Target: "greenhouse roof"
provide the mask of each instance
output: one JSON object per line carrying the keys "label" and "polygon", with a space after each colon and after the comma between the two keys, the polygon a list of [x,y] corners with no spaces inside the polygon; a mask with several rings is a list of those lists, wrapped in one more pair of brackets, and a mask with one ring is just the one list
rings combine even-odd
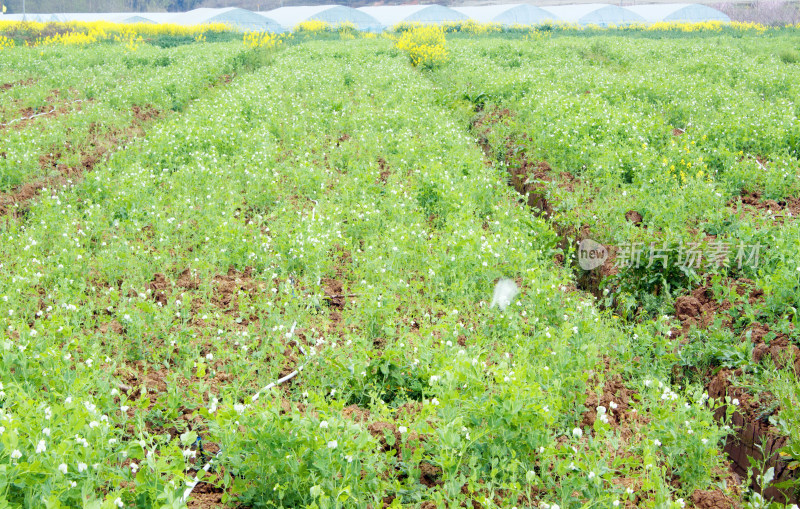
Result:
{"label": "greenhouse roof", "polygon": [[302,22],[311,20],[322,21],[334,25],[338,25],[349,22],[354,24],[359,30],[377,31],[381,29],[382,25],[377,19],[362,11],[339,5],[321,5],[317,6],[301,6],[283,7],[270,11],[258,13],[274,20],[286,29],[290,29]]}
{"label": "greenhouse roof", "polygon": [[243,9],[237,8],[199,8],[185,13],[178,13],[167,20],[162,22],[174,23],[187,26],[211,23],[224,23],[243,30],[252,31],[258,31],[283,32],[284,30],[279,23],[263,15]]}
{"label": "greenhouse roof", "polygon": [[466,20],[467,16],[455,10],[435,4],[433,5],[414,5],[382,6],[362,7],[357,10],[370,15],[375,18],[385,27],[391,27],[401,22],[420,23],[441,23],[451,21],[457,21]]}
{"label": "greenhouse roof", "polygon": [[644,18],[632,11],[617,6],[606,4],[569,4],[571,5],[548,6],[542,8],[555,16],[556,21],[585,25],[589,24],[601,26],[616,25],[640,22],[645,22]]}
{"label": "greenhouse roof", "polygon": [[491,22],[509,25],[535,25],[554,18],[552,14],[538,7],[527,4],[505,4],[501,5],[474,6],[464,7],[456,7],[455,10],[478,22],[485,23]]}
{"label": "greenhouse roof", "polygon": [[136,13],[60,13],[51,15],[51,21],[67,22],[72,21],[90,22],[99,21],[108,21],[114,23],[134,23],[138,22],[153,23],[153,21],[145,18]]}
{"label": "greenhouse roof", "polygon": [[696,22],[713,21],[730,22],[730,18],[722,12],[716,9],[700,4],[658,4],[638,5],[625,8],[643,17],[646,21],[651,23],[658,22]]}

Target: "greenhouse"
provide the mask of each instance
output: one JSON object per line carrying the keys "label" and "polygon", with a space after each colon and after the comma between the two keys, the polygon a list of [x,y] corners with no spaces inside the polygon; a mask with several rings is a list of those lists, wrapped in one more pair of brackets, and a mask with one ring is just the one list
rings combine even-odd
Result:
{"label": "greenhouse", "polygon": [[542,8],[550,13],[555,21],[585,25],[595,25],[600,26],[621,25],[646,21],[643,17],[628,9],[612,5],[604,4],[570,4],[572,5],[549,6]]}
{"label": "greenhouse", "polygon": [[365,13],[377,19],[384,28],[389,28],[400,23],[414,23],[433,24],[466,20],[467,16],[455,10],[443,6],[432,4],[434,5],[410,5],[361,7],[358,10]]}
{"label": "greenhouse", "polygon": [[153,23],[153,21],[135,13],[60,13],[51,15],[49,21],[66,22],[76,21],[83,22],[87,22],[106,21],[114,23]]}
{"label": "greenhouse", "polygon": [[495,5],[479,6],[457,7],[453,9],[480,23],[499,23],[505,25],[533,25],[540,24],[548,20],[553,20],[552,14],[540,8],[527,4],[511,4],[507,5]]}
{"label": "greenhouse", "polygon": [[350,23],[356,26],[359,30],[377,32],[382,29],[381,23],[373,17],[361,11],[344,6],[336,5],[321,5],[317,6],[301,6],[283,7],[269,11],[258,13],[276,21],[285,29],[289,30],[301,23],[307,21],[321,21],[336,26],[346,23]]}
{"label": "greenhouse", "polygon": [[199,8],[185,13],[178,13],[172,16],[167,22],[188,26],[212,23],[223,23],[245,31],[266,31],[280,33],[284,31],[279,23],[267,17],[248,10],[237,8]]}
{"label": "greenhouse", "polygon": [[680,22],[693,23],[711,21],[730,22],[730,18],[722,12],[716,9],[700,4],[650,4],[625,7],[629,10],[639,15],[649,23],[662,22]]}

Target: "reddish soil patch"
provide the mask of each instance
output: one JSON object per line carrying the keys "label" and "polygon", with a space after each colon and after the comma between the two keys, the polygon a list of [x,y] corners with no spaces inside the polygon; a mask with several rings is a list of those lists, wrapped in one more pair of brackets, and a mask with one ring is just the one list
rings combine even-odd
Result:
{"label": "reddish soil patch", "polygon": [[[680,335],[686,335],[693,326],[699,329],[705,329],[712,325],[717,314],[730,310],[733,304],[728,300],[718,301],[715,297],[709,281],[704,286],[698,287],[688,295],[678,297],[675,302],[675,316],[681,321],[682,329],[678,331]],[[735,296],[742,300],[746,299],[751,304],[758,302],[764,295],[763,290],[755,288],[752,280],[742,278],[734,280],[729,280],[724,283],[735,292]],[[732,325],[729,316],[722,315],[722,326],[728,328]]]}
{"label": "reddish soil patch", "polygon": [[348,406],[343,409],[342,414],[343,416],[356,422],[366,422],[370,415],[369,411],[361,408],[354,404]]}
{"label": "reddish soil patch", "polygon": [[187,503],[187,507],[200,509],[215,508],[223,507],[222,498],[224,492],[223,489],[217,487],[212,484],[205,482],[200,482],[195,486]]}
{"label": "reddish soil patch", "polygon": [[743,190],[741,196],[728,202],[728,206],[732,208],[737,215],[747,215],[757,217],[763,217],[764,213],[771,213],[774,224],[783,224],[786,220],[790,220],[800,215],[800,198],[796,197],[790,198],[783,200],[763,200],[760,192]]}
{"label": "reddish soil patch", "polygon": [[329,302],[331,307],[338,309],[343,309],[346,304],[346,299],[343,295],[343,283],[337,280],[330,278],[323,278],[321,281],[326,298]]}
{"label": "reddish soil patch", "polygon": [[45,99],[45,104],[35,109],[31,107],[27,107],[17,111],[13,118],[4,123],[0,123],[0,130],[8,128],[20,130],[39,120],[53,118],[73,113],[82,109],[83,103],[94,101],[91,99],[84,99],[69,101],[64,101],[59,99],[60,91],[54,89],[53,94]]}
{"label": "reddish soil patch", "polygon": [[441,478],[443,472],[441,468],[426,462],[420,462],[420,468],[421,472],[419,482],[429,488],[433,488],[444,484]]}
{"label": "reddish soil patch", "polygon": [[100,325],[98,329],[100,333],[106,334],[112,332],[119,335],[123,334],[124,330],[123,326],[116,320],[112,320],[111,322]]}
{"label": "reddish soil patch", "polygon": [[134,118],[140,122],[149,122],[162,116],[162,111],[158,109],[151,105],[148,104],[143,106],[133,105],[131,109]]}
{"label": "reddish soil patch", "polygon": [[[40,156],[39,161],[40,168],[47,174],[57,172],[55,176],[48,176],[33,182],[24,183],[8,192],[0,193],[0,216],[8,215],[14,217],[22,217],[26,214],[28,204],[37,197],[42,189],[57,189],[69,183],[79,181],[84,173],[93,170],[94,166],[108,153],[120,146],[127,140],[144,133],[140,119],[135,119],[132,124],[123,130],[115,129],[103,130],[96,124],[91,125],[82,149],[73,149],[79,153],[80,164],[73,167],[58,162],[62,157],[62,152],[58,149]],[[153,117],[142,114],[148,119]],[[79,111],[81,102],[77,104]],[[68,150],[73,148],[67,145]]]}
{"label": "reddish soil patch", "polygon": [[581,426],[588,429],[592,428],[597,418],[599,418],[597,408],[601,406],[605,407],[609,425],[615,430],[619,431],[622,438],[626,441],[636,434],[635,424],[639,420],[638,413],[630,412],[632,399],[636,392],[626,387],[620,375],[615,373],[610,380],[606,381],[603,388],[603,394],[599,397],[594,391],[588,392],[585,404],[587,409],[582,416]]}
{"label": "reddish soil patch", "polygon": [[39,81],[33,78],[26,78],[28,79],[20,80],[15,82],[7,83],[0,85],[0,91],[6,91],[12,89],[12,88],[29,86]]}
{"label": "reddish soil patch", "polygon": [[377,162],[380,170],[379,176],[377,181],[385,185],[391,173],[388,164],[384,158],[380,157]]}
{"label": "reddish soil patch", "polygon": [[[392,423],[382,421],[371,423],[367,428],[370,433],[379,440],[381,446],[381,450],[385,452],[391,450],[399,451],[401,443],[401,435],[397,429],[397,426]],[[394,436],[394,443],[390,445],[387,440],[387,436]]]}
{"label": "reddish soil patch", "polygon": [[749,328],[745,335],[749,334],[751,340],[754,344],[753,357],[754,361],[759,362],[766,358],[770,358],[777,367],[784,368],[788,365],[792,365],[795,373],[800,377],[800,349],[795,345],[790,342],[789,338],[786,334],[773,332],[768,326],[755,322]]}
{"label": "reddish soil patch", "polygon": [[696,490],[691,496],[691,500],[694,506],[698,509],[733,509],[736,504],[731,498],[720,491],[714,491]]}
{"label": "reddish soil patch", "polygon": [[[762,409],[772,407],[772,395],[767,392],[761,392],[755,397],[740,387],[732,387],[730,375],[742,374],[722,368],[706,387],[710,397],[723,402],[726,396],[739,401],[732,418],[732,426],[737,434],[729,436],[724,448],[732,463],[733,471],[741,477],[746,478],[750,464],[749,457],[761,463],[766,457],[765,469],[775,468],[774,484],[795,479],[797,474],[787,468],[787,463],[779,459],[778,450],[787,444],[788,438],[780,435],[776,429],[768,423],[769,412],[765,413]],[[785,503],[796,503],[796,499],[791,492],[768,486],[764,491],[764,496]],[[758,490],[760,489],[757,476],[763,472],[756,472],[751,481],[751,486]],[[720,420],[726,413],[727,409],[724,405],[716,411],[715,416]]]}
{"label": "reddish soil patch", "polygon": [[192,274],[191,270],[188,268],[181,272],[176,283],[178,287],[188,290],[197,290],[199,287],[200,281],[197,277]]}
{"label": "reddish soil patch", "polygon": [[641,224],[643,220],[643,216],[638,211],[630,210],[625,213],[625,219],[630,222],[637,226]]}
{"label": "reddish soil patch", "polygon": [[142,361],[136,361],[129,369],[121,368],[117,368],[114,375],[120,378],[124,384],[131,388],[130,390],[122,389],[127,392],[130,399],[137,399],[141,394],[140,387],[145,387],[148,393],[155,393],[166,392],[167,388],[166,383],[167,370],[163,368],[156,370],[148,370],[148,366]]}
{"label": "reddish soil patch", "polygon": [[157,273],[147,288],[152,291],[152,297],[159,305],[164,306],[168,305],[167,292],[171,289],[171,285],[164,275],[165,274]]}
{"label": "reddish soil patch", "polygon": [[252,279],[253,268],[248,266],[243,272],[239,272],[234,267],[230,267],[226,275],[218,275],[213,278],[215,290],[211,300],[218,306],[223,309],[234,311],[238,308],[238,296],[240,292],[253,295],[258,292],[258,287]]}

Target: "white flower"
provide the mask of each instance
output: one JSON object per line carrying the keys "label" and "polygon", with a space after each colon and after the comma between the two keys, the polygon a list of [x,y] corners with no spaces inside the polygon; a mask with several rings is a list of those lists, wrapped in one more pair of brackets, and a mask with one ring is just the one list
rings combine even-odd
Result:
{"label": "white flower", "polygon": [[614,507],[618,507],[619,505],[619,500],[614,500],[612,503],[612,504]]}
{"label": "white flower", "polygon": [[50,429],[48,428],[44,428],[42,431],[43,434],[49,437],[51,433]]}
{"label": "white flower", "polygon": [[2,435],[5,431],[5,427],[1,426],[0,427],[0,435]]}
{"label": "white flower", "polygon": [[732,400],[732,404],[736,406],[739,406],[740,403],[737,397]]}
{"label": "white flower", "polygon": [[327,447],[330,449],[335,449],[338,447],[338,443],[336,440],[332,440],[332,441],[327,442]]}
{"label": "white flower", "polygon": [[22,457],[22,453],[17,449],[15,449],[11,454],[11,459],[19,459]]}
{"label": "white flower", "polygon": [[319,427],[323,429],[327,429],[328,427],[328,422],[324,420],[320,422]]}
{"label": "white flower", "polygon": [[99,424],[97,421],[92,421],[89,423],[89,427],[91,428],[95,428],[100,425]]}
{"label": "white flower", "polygon": [[42,453],[46,451],[46,444],[44,440],[40,440],[37,445],[35,452],[38,454],[38,453]]}
{"label": "white flower", "polygon": [[57,468],[64,474],[66,474],[68,471],[68,467],[66,464],[62,463]]}
{"label": "white flower", "polygon": [[121,412],[125,413],[126,412],[127,412],[129,408],[130,407],[126,405],[122,405],[120,408]]}
{"label": "white flower", "polygon": [[613,409],[617,409],[618,405],[614,402],[612,400],[609,404],[610,408]]}
{"label": "white flower", "polygon": [[597,475],[592,471],[590,471],[588,475],[588,479],[592,479]]}
{"label": "white flower", "polygon": [[244,412],[245,408],[245,406],[241,404],[238,403],[234,405],[234,409],[238,414],[242,414]]}
{"label": "white flower", "polygon": [[680,498],[676,500],[676,502],[681,508],[685,507],[685,503],[683,499],[681,498]]}
{"label": "white flower", "polygon": [[662,444],[659,439],[655,439],[653,442],[656,447],[660,447]]}
{"label": "white flower", "polygon": [[435,396],[433,399],[432,397],[431,404],[434,404],[432,405],[437,406],[441,403],[439,401]]}
{"label": "white flower", "polygon": [[120,497],[118,497],[114,500],[114,504],[119,508],[125,507]]}
{"label": "white flower", "polygon": [[629,494],[629,495],[634,493],[634,490],[632,488],[628,487],[627,489],[626,487],[626,493]]}
{"label": "white flower", "polygon": [[707,445],[708,441],[708,439],[704,438],[700,440],[702,441],[701,442],[705,445]]}
{"label": "white flower", "polygon": [[572,432],[573,436],[577,438],[581,438],[583,434],[582,429],[577,427],[572,430]]}
{"label": "white flower", "polygon": [[404,426],[400,426],[398,429],[401,434],[407,432],[407,428]]}
{"label": "white flower", "polygon": [[348,455],[344,457],[346,459],[348,463],[352,463],[353,459],[354,459],[352,455]]}
{"label": "white flower", "polygon": [[137,472],[137,471],[139,467],[137,463],[133,462],[129,464],[131,465],[130,466],[131,470],[133,473]]}
{"label": "white flower", "polygon": [[78,472],[82,472],[86,470],[88,465],[82,462],[79,462],[77,465]]}
{"label": "white flower", "polygon": [[77,487],[77,482],[75,481],[70,481],[70,487],[73,488]]}
{"label": "white flower", "polygon": [[431,376],[429,382],[431,385],[439,381],[440,380],[440,376],[436,375],[432,375],[434,376]]}

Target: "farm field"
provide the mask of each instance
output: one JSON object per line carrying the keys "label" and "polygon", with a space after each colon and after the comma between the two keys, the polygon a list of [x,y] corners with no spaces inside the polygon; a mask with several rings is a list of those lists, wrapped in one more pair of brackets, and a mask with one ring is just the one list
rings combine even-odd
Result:
{"label": "farm field", "polygon": [[[447,33],[446,53],[431,52],[415,67],[394,36],[363,37],[344,31],[244,45],[241,37],[160,45],[131,39],[75,45],[12,46],[0,53],[0,507],[637,507],[789,507],[797,501],[796,467],[800,464],[798,312],[800,305],[800,32],[747,28],[656,33],[619,30],[534,30],[524,33]],[[587,238],[609,253],[593,271],[581,268]],[[520,289],[507,305],[492,302],[498,280],[511,278]]]}

